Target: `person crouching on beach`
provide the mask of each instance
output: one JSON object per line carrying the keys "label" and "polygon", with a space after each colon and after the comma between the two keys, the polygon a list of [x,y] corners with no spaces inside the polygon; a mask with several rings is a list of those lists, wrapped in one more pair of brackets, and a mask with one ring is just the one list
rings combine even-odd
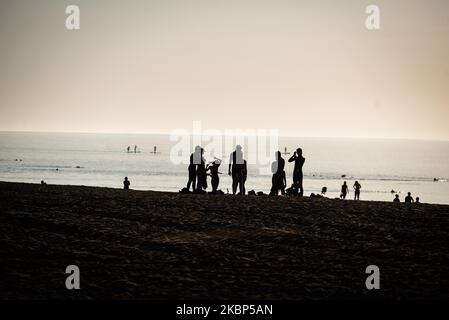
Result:
{"label": "person crouching on beach", "polygon": [[129,190],[130,184],[130,180],[129,182],[128,177],[125,177],[124,182],[123,180],[124,190]]}
{"label": "person crouching on beach", "polygon": [[354,196],[354,200],[360,200],[360,192],[362,187],[358,181],[356,181],[353,187],[355,191]]}
{"label": "person crouching on beach", "polygon": [[221,164],[221,160],[219,159],[217,159],[211,163],[208,164],[206,168],[206,173],[207,171],[211,172],[209,174],[211,177],[212,192],[213,194],[217,193],[218,189],[219,181],[219,176],[220,172],[218,171]]}

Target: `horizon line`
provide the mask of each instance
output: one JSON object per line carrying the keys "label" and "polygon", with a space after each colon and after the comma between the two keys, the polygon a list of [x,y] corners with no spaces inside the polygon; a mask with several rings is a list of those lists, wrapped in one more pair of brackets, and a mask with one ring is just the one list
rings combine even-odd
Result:
{"label": "horizon line", "polygon": [[[420,138],[414,137],[410,138],[396,137],[363,137],[337,136],[315,135],[304,135],[284,134],[280,134],[279,137],[288,138],[314,138],[337,139],[345,139],[386,140],[420,141],[447,142],[449,142],[449,139],[437,138]],[[166,132],[115,132],[105,131],[101,132],[95,131],[51,131],[19,130],[0,130],[0,133],[16,133],[53,134],[93,134],[124,135],[169,135],[172,133]]]}

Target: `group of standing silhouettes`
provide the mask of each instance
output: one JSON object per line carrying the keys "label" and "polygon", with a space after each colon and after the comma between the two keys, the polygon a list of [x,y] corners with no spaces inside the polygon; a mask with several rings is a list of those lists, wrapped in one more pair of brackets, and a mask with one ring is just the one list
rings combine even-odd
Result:
{"label": "group of standing silhouettes", "polygon": [[[206,161],[204,157],[204,149],[197,145],[194,152],[190,156],[188,171],[189,175],[187,186],[180,191],[182,193],[205,193],[207,188],[207,176],[211,176],[212,194],[221,194],[225,193],[218,189],[220,172],[218,171],[222,161],[217,158],[206,165]],[[302,168],[306,159],[302,155],[302,149],[298,148],[288,162],[294,162],[293,181],[291,188],[286,189],[285,161],[282,157],[281,152],[276,152],[276,160],[272,164],[272,187],[269,195],[285,194],[287,193],[302,196],[304,192],[303,187],[303,175]],[[244,158],[241,145],[237,145],[234,151],[230,154],[229,161],[228,173],[232,178],[232,194],[246,195],[245,185],[247,178],[247,162]]]}

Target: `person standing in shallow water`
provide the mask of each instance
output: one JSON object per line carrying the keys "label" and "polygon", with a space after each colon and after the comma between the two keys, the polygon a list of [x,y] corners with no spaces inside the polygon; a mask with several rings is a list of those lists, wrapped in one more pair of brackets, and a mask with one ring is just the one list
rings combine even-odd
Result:
{"label": "person standing in shallow water", "polygon": [[341,188],[341,199],[346,199],[347,194],[349,193],[349,189],[347,185],[347,183],[345,180]]}
{"label": "person standing in shallow water", "polygon": [[124,190],[129,190],[130,184],[130,180],[129,182],[128,177],[125,177],[124,182],[123,180]]}
{"label": "person standing in shallow water", "polygon": [[293,181],[294,188],[298,189],[299,191],[299,196],[301,196],[302,197],[304,192],[303,187],[303,171],[302,171],[304,163],[305,163],[305,159],[302,155],[302,149],[298,148],[294,153],[290,159],[287,161],[291,162],[289,163],[294,162]]}
{"label": "person standing in shallow water", "polygon": [[246,162],[243,158],[243,153],[241,145],[237,145],[235,151],[230,154],[229,166],[228,173],[232,178],[232,189],[234,196],[237,191],[237,187],[239,187],[240,195],[245,195],[245,186],[244,186],[246,179]]}
{"label": "person standing in shallow water", "polygon": [[354,196],[354,200],[360,200],[360,192],[362,187],[358,181],[356,181],[353,187],[355,191]]}

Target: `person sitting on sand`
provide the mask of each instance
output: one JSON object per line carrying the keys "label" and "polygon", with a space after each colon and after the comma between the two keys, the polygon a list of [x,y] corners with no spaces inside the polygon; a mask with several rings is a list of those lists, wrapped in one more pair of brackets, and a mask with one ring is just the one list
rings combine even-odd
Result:
{"label": "person sitting on sand", "polygon": [[285,165],[285,160],[282,158],[280,150],[276,153],[276,159],[277,160],[272,163],[272,174],[273,172],[272,181],[272,186],[271,190],[270,195],[278,195],[279,190],[280,190],[282,195],[285,195],[286,181],[286,177],[284,169]]}
{"label": "person sitting on sand", "polygon": [[349,193],[349,189],[347,185],[347,183],[345,180],[341,188],[341,193],[340,198],[342,199],[346,199],[347,194]]}
{"label": "person sitting on sand", "polygon": [[408,194],[405,198],[405,203],[413,203],[414,201],[413,197],[411,196],[411,192],[408,192]]}
{"label": "person sitting on sand", "polygon": [[327,187],[323,187],[321,191],[321,193],[317,194],[313,193],[309,196],[311,197],[324,198],[327,198],[326,194],[327,192]]}
{"label": "person sitting on sand", "polygon": [[221,164],[221,160],[220,159],[216,159],[213,162],[208,164],[206,168],[206,172],[210,172],[211,179],[212,191],[213,194],[217,193],[218,189],[219,181],[219,176],[220,172],[218,171]]}
{"label": "person sitting on sand", "polygon": [[124,182],[123,180],[124,190],[129,190],[130,184],[130,180],[129,182],[128,177],[125,177]]}
{"label": "person sitting on sand", "polygon": [[246,161],[244,161],[242,147],[238,144],[235,151],[230,154],[230,157],[228,173],[232,178],[232,189],[234,196],[237,191],[237,187],[239,187],[240,195],[245,195],[245,189],[244,185],[246,180],[246,172],[247,170],[246,165]]}
{"label": "person sitting on sand", "polygon": [[355,191],[354,198],[354,200],[360,200],[360,191],[362,187],[358,181],[356,181],[353,187]]}
{"label": "person sitting on sand", "polygon": [[398,203],[400,203],[400,199],[398,194],[396,194],[394,199],[393,202]]}

